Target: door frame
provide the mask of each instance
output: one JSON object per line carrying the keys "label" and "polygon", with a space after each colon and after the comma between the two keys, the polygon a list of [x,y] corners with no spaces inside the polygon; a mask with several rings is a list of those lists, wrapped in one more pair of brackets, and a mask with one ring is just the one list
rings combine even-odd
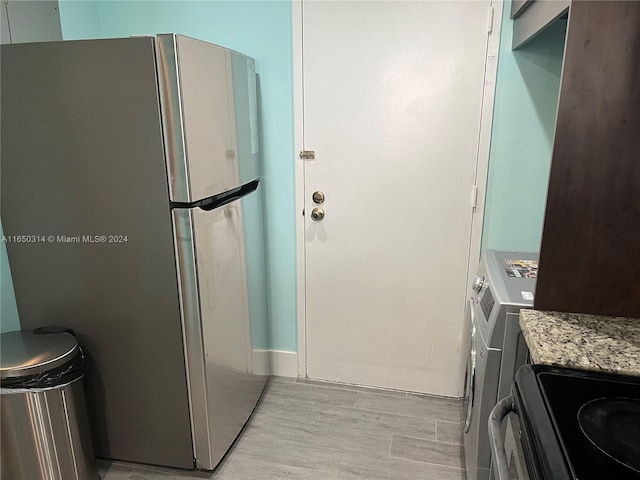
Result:
{"label": "door frame", "polygon": [[[292,0],[293,87],[294,133],[294,147],[296,238],[296,257],[297,341],[297,352],[298,378],[307,378],[306,309],[306,257],[305,224],[303,213],[305,206],[305,160],[299,159],[298,152],[305,150],[304,141],[303,25],[303,0]],[[467,267],[465,298],[460,298],[461,312],[464,312],[465,302],[469,295],[470,286],[479,261],[480,255],[485,207],[485,202],[495,93],[502,17],[504,0],[491,0],[492,13],[488,12],[487,27],[488,32],[485,62],[483,94],[476,160],[475,185],[477,189],[476,196],[476,205],[473,211]],[[463,361],[461,376],[467,364]],[[462,313],[460,322],[465,321]]]}

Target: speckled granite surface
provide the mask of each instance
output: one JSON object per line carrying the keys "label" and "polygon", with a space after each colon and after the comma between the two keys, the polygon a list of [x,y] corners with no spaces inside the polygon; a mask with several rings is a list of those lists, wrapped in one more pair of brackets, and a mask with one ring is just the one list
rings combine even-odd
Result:
{"label": "speckled granite surface", "polygon": [[588,370],[603,371],[621,374],[640,375],[640,319],[636,319],[529,310],[523,309],[520,313],[520,324],[534,363]]}

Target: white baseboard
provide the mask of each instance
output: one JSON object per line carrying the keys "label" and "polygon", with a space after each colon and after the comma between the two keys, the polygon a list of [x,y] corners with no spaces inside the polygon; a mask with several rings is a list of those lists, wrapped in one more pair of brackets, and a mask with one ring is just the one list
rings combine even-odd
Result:
{"label": "white baseboard", "polygon": [[297,354],[296,352],[273,350],[253,350],[253,372],[257,375],[272,375],[295,378],[298,376]]}

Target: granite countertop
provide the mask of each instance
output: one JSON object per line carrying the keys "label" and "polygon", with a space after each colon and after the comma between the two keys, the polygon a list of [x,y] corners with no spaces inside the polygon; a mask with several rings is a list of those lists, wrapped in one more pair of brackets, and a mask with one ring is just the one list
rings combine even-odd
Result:
{"label": "granite countertop", "polygon": [[640,319],[598,316],[591,315],[541,311],[522,309],[520,313],[520,325],[534,363],[556,366],[640,376]]}

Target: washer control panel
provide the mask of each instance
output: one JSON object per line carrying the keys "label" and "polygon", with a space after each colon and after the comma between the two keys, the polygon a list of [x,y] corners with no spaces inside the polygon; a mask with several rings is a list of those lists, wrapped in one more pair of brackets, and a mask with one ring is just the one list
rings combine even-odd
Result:
{"label": "washer control panel", "polygon": [[488,321],[491,313],[495,304],[495,301],[490,288],[487,286],[482,296],[480,301],[480,305],[486,321]]}

